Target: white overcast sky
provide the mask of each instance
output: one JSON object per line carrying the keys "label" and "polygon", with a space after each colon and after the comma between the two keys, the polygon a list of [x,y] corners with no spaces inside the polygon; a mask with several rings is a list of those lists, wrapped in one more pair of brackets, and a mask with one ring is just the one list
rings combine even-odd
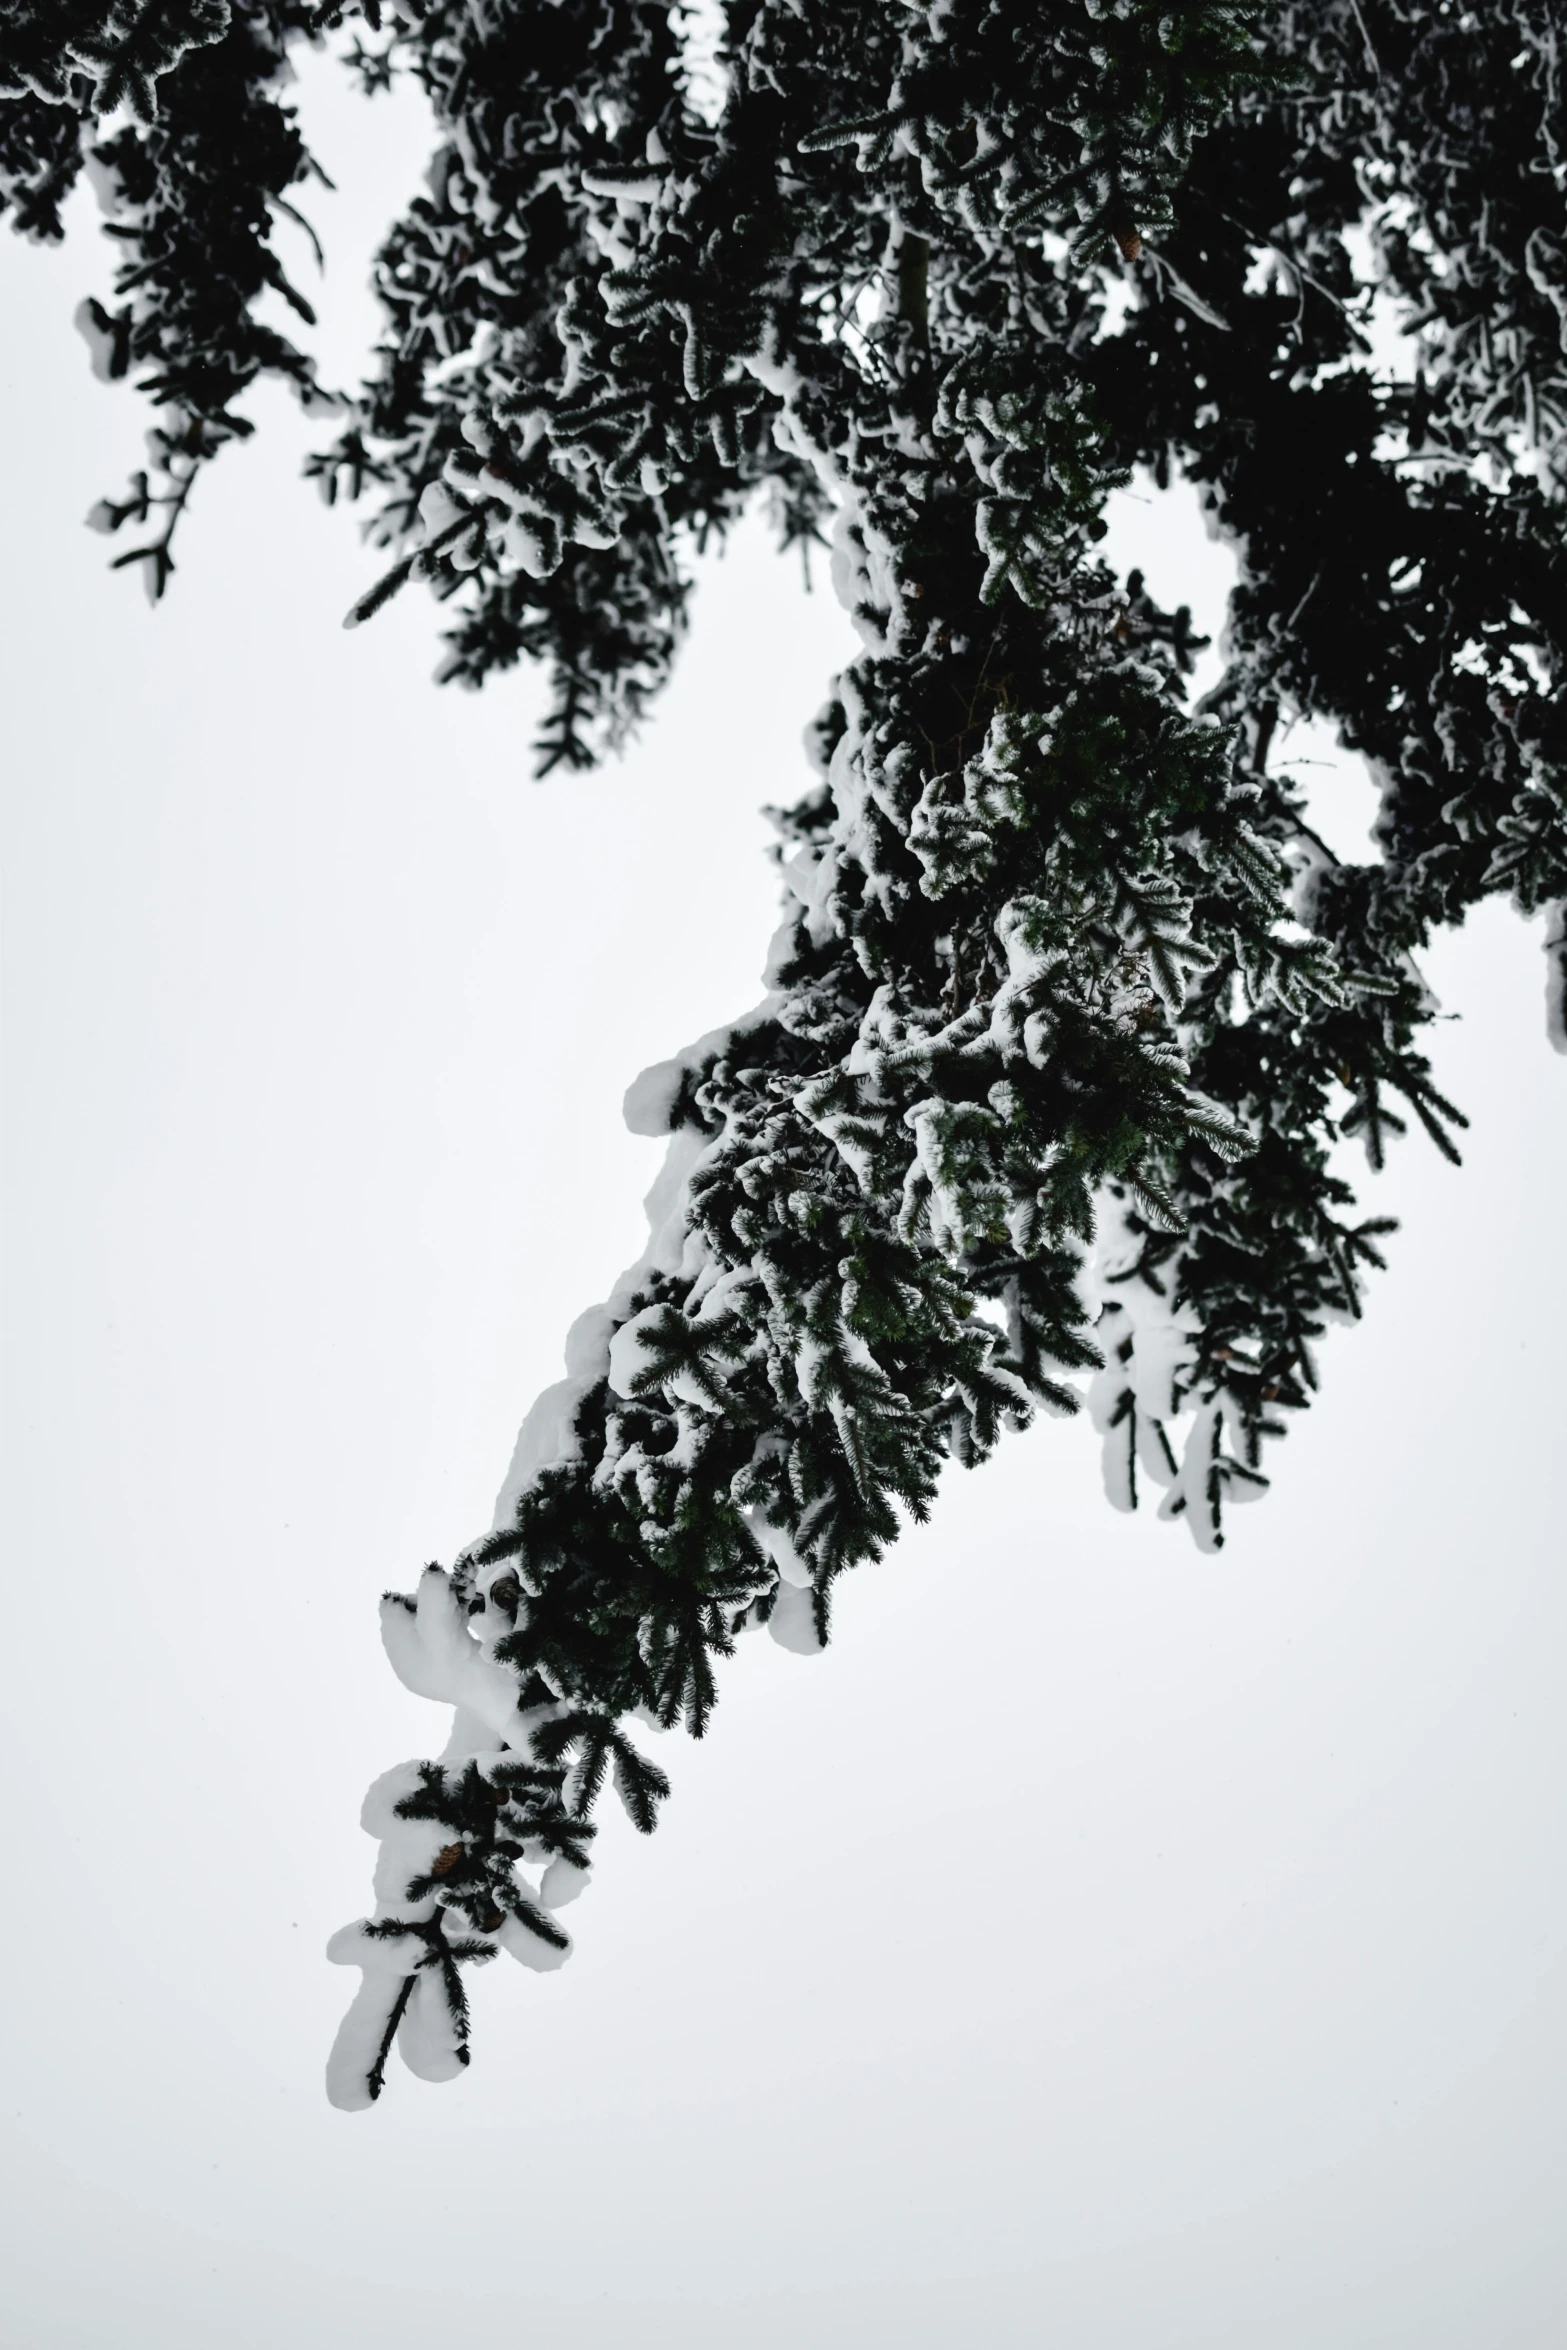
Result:
{"label": "white overcast sky", "polygon": [[[64,253],[0,246],[6,981],[7,1800],[0,2335],[19,2350],[425,2350],[431,2339],[549,2339],[577,2350],[1035,2350],[1557,2350],[1567,2278],[1562,1500],[1567,1065],[1545,1043],[1539,930],[1492,906],[1432,956],[1438,1079],[1474,1117],[1461,1174],[1414,1139],[1366,1199],[1405,1220],[1364,1326],[1325,1344],[1326,1392],[1217,1561],[1175,1529],[1109,1512],[1088,1430],[1048,1423],[972,1478],[953,1470],[936,1521],[844,1587],[833,1650],[812,1662],[749,1643],[704,1746],[669,1742],[676,1795],[653,1841],[614,1831],[562,1974],[480,1976],[473,2073],[434,2090],[396,2066],[373,2114],[331,2112],[320,2066],[352,1978],[323,1963],[326,1935],[365,1906],[372,1848],[355,1823],[369,1778],[445,1735],[379,1656],[375,1599],[483,1529],[525,1404],[556,1374],[563,1331],[636,1251],[657,1147],[620,1129],[619,1097],[639,1068],[753,1001],[774,905],[758,807],[801,788],[800,732],[849,646],[842,619],[751,531],[704,578],[682,673],[632,756],[591,779],[528,780],[536,682],[437,691],[433,608],[413,592],[353,637],[336,624],[377,561],[295,478],[308,435],[277,398],[199,492],[170,599],[155,616],[79,520],[137,459],[138,404],[93,382],[70,313],[108,266],[87,201]],[[362,256],[416,169],[417,122],[328,100],[311,76],[312,118],[342,197],[310,199],[332,243],[330,365],[344,376],[369,325]],[[1167,599],[1213,597],[1226,568],[1183,510],[1126,502],[1112,544]],[[1324,819],[1352,851],[1371,808],[1363,782],[1322,768]]]}

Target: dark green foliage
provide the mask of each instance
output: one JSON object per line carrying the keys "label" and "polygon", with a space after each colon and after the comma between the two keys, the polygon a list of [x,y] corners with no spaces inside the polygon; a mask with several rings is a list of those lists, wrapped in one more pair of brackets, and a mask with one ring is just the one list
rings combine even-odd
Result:
{"label": "dark green foliage", "polygon": [[0,25],[0,99],[28,93],[42,102],[74,111],[85,100],[95,116],[105,117],[125,106],[145,124],[158,112],[157,83],[188,53],[220,39],[230,24],[230,0],[109,0],[107,7],[94,0],[4,0]]}
{"label": "dark green foliage", "polygon": [[[1312,3],[730,0],[720,106],[694,103],[676,12],[654,0],[403,0],[363,11],[236,5],[224,37],[158,67],[157,106],[96,150],[121,190],[122,308],[93,322],[109,372],[135,374],[169,413],[156,470],[109,522],[178,514],[200,463],[248,425],[236,403],[264,371],[319,397],[308,358],[254,319],[263,288],[284,292],[270,227],[312,168],[275,80],[288,40],[351,21],[347,61],[368,91],[413,73],[440,126],[436,165],[378,262],[387,326],[375,377],[313,468],[331,497],[376,499],[373,535],[395,559],[350,618],[423,577],[448,609],[446,675],[474,684],[527,656],[553,671],[540,767],[581,767],[638,721],[679,647],[691,552],[760,497],[786,546],[831,536],[834,578],[864,641],[818,724],[819,778],[778,824],[789,903],[761,1011],[634,1088],[638,1127],[672,1133],[664,1201],[647,1257],[574,1336],[570,1379],[542,1403],[496,1531],[384,1611],[388,1649],[409,1686],[456,1703],[462,1748],[366,1815],[386,1841],[378,1918],[335,1951],[367,1971],[333,2074],[343,2102],[374,2097],[394,2030],[423,2071],[467,2061],[460,1959],[564,1947],[550,1911],[580,1883],[595,1800],[612,1783],[644,1832],[668,1788],[627,1725],[706,1727],[722,1659],[750,1625],[803,1649],[826,1641],[835,1579],[929,1510],[946,1460],[982,1461],[1008,1425],[1089,1402],[1118,1502],[1150,1480],[1206,1548],[1264,1483],[1263,1448],[1311,1398],[1324,1327],[1358,1313],[1388,1220],[1361,1212],[1334,1146],[1358,1136],[1374,1168],[1412,1117],[1450,1157],[1462,1116],[1432,1085],[1419,950],[1489,892],[1551,913],[1555,1033],[1564,1037],[1567,205],[1557,11],[1544,0],[1316,0]],[[1193,482],[1242,559],[1218,687],[1188,711],[1192,626],[1098,560],[1105,500],[1138,466]],[[35,76],[0,130],[0,183],[24,227],[51,234],[97,101],[83,50],[47,90]],[[1276,746],[1294,717],[1322,718],[1367,759],[1384,795],[1373,854],[1346,865],[1317,838]],[[133,554],[163,584],[168,532]],[[525,1858],[550,1864],[536,1899],[514,1875]]]}
{"label": "dark green foliage", "polygon": [[0,212],[10,211],[19,233],[41,240],[57,240],[64,234],[60,208],[76,183],[84,160],[83,133],[90,116],[85,99],[79,104],[49,102],[25,90],[0,95]]}

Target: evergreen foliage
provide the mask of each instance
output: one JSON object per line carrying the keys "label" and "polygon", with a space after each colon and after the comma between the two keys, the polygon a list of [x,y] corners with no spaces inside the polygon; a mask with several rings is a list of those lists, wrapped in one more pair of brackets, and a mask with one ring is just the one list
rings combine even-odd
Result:
{"label": "evergreen foliage", "polygon": [[[1450,1157],[1462,1116],[1431,1083],[1420,948],[1489,892],[1547,916],[1552,1037],[1566,1049],[1567,172],[1558,9],[1548,0],[1247,0],[729,0],[715,102],[689,76],[682,11],[663,0],[393,0],[362,6],[125,5],[5,11],[0,199],[45,237],[89,145],[122,256],[117,309],[86,316],[103,370],[137,377],[161,410],[154,467],[99,519],[154,531],[122,557],[162,592],[173,530],[203,464],[248,427],[235,402],[265,372],[324,402],[308,356],[255,317],[267,286],[308,316],[270,241],[312,165],[279,78],[290,42],[334,32],[366,91],[416,75],[442,133],[430,180],[382,249],[379,370],[313,466],[329,496],[375,500],[375,537],[395,557],[351,619],[422,576],[449,612],[444,675],[475,684],[526,656],[551,666],[541,768],[585,766],[636,723],[679,649],[690,553],[761,495],[785,545],[823,537],[863,644],[817,724],[817,780],[778,824],[787,906],[760,1005],[633,1086],[627,1118],[671,1138],[645,1257],[570,1336],[566,1377],[529,1415],[493,1532],[382,1608],[387,1651],[407,1686],[458,1708],[448,1753],[378,1781],[364,1818],[381,1842],[376,1913],[332,1945],[365,1976],[331,2065],[338,2103],[372,2102],[393,2040],[427,2078],[468,2061],[463,1966],[499,1950],[550,1967],[570,1946],[555,1914],[587,1881],[595,1802],[611,1783],[644,1832],[669,1788],[632,1727],[704,1729],[721,1660],[750,1626],[806,1652],[826,1643],[835,1580],[929,1510],[944,1461],[980,1462],[1009,1426],[1088,1403],[1119,1505],[1149,1481],[1205,1549],[1266,1482],[1262,1449],[1311,1398],[1325,1325],[1356,1313],[1388,1221],[1363,1215],[1330,1154],[1358,1133],[1374,1168],[1412,1116]],[[1242,559],[1219,686],[1188,711],[1192,629],[1098,559],[1104,501],[1135,465],[1191,480]],[[1325,718],[1382,784],[1375,858],[1340,863],[1272,758],[1280,719]]]}

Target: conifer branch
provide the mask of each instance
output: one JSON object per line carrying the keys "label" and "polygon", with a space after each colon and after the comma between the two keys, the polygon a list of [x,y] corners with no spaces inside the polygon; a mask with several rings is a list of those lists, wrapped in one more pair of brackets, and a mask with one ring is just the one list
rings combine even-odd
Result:
{"label": "conifer branch", "polygon": [[[164,527],[121,558],[161,591],[197,470],[250,428],[235,404],[265,374],[326,405],[310,356],[261,321],[268,290],[310,321],[270,242],[313,164],[280,86],[290,44],[342,25],[362,88],[412,72],[439,126],[429,185],[392,229],[377,267],[387,327],[373,378],[312,470],[328,497],[380,499],[371,536],[407,550],[355,604],[350,625],[423,576],[448,614],[444,676],[477,684],[524,658],[551,670],[540,771],[583,768],[640,722],[680,648],[693,554],[764,500],[786,547],[832,538],[835,582],[863,640],[814,728],[815,781],[777,820],[787,899],[762,1005],[637,1081],[627,1116],[669,1143],[648,1250],[574,1338],[567,1378],[534,1409],[494,1528],[382,1610],[387,1655],[410,1689],[456,1708],[463,1750],[388,1773],[367,1800],[381,1900],[330,1952],[364,1974],[331,2065],[339,2103],[373,2103],[394,2041],[423,2078],[452,2078],[469,2060],[464,1968],[501,1952],[540,1969],[570,1949],[557,1915],[588,1883],[597,1805],[612,1792],[646,1834],[671,1789],[641,1736],[708,1725],[736,1642],[761,1632],[800,1655],[827,1644],[836,1580],[930,1510],[946,1463],[978,1464],[1034,1413],[1088,1410],[1117,1506],[1153,1498],[1208,1551],[1267,1484],[1265,1453],[1317,1392],[1328,1321],[1359,1314],[1390,1220],[1362,1213],[1334,1147],[1359,1135],[1375,1168],[1411,1116],[1450,1160],[1464,1116],[1432,1082],[1422,950],[1489,893],[1545,915],[1551,1040],[1566,1038],[1567,252],[1547,164],[1567,151],[1555,28],[1532,0],[1464,13],[1376,0],[1076,0],[1062,8],[770,0],[731,15],[717,120],[691,107],[675,18],[662,0],[560,0],[543,42],[526,0],[390,9],[263,0],[21,7],[0,110],[0,207],[46,238],[90,149],[120,263],[115,304],[84,309],[95,365],[171,410],[151,467],[98,521]],[[1139,467],[1190,481],[1243,559],[1220,682],[1188,713],[1192,620],[1100,561],[1107,499]],[[1376,839],[1361,863],[1331,853],[1276,746],[1297,715],[1328,723],[1382,782]],[[1411,365],[1393,380],[1367,350],[1374,305],[1405,337]]]}

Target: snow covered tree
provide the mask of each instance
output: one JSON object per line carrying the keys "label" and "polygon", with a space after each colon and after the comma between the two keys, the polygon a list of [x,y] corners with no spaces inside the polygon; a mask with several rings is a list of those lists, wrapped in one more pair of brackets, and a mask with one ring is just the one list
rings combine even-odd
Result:
{"label": "snow covered tree", "polygon": [[[645,1256],[569,1336],[566,1377],[528,1415],[492,1531],[382,1607],[387,1652],[407,1686],[457,1709],[445,1755],[391,1771],[370,1793],[378,1907],[331,1949],[365,1973],[329,2070],[337,2103],[373,2102],[393,2043],[430,2079],[467,2063],[466,1965],[496,1954],[556,1966],[608,1783],[646,1830],[669,1788],[643,1733],[708,1722],[721,1661],[752,1627],[802,1652],[826,1643],[835,1579],[929,1510],[944,1461],[980,1462],[1010,1426],[1087,1402],[1119,1507],[1148,1482],[1205,1549],[1264,1484],[1263,1449],[1310,1400],[1325,1325],[1355,1314],[1387,1220],[1363,1215],[1330,1153],[1358,1133],[1375,1168],[1411,1114],[1450,1157],[1460,1114],[1431,1083],[1420,948],[1489,892],[1547,916],[1551,1034],[1567,1048],[1567,554],[1567,155],[1560,11],[1550,0],[913,0],[729,0],[711,89],[690,73],[688,11],[665,0],[377,0],[323,7],[218,0],[12,5],[0,20],[0,196],[31,235],[58,236],[61,199],[90,159],[122,258],[117,305],[82,317],[102,373],[137,377],[159,409],[154,464],[97,514],[157,596],[200,469],[249,426],[235,404],[264,372],[327,404],[308,355],[255,316],[269,286],[309,318],[271,243],[313,165],[286,94],[289,44],[329,36],[368,92],[414,74],[441,130],[431,178],[382,248],[380,366],[312,467],[331,498],[369,498],[390,563],[351,619],[421,577],[450,613],[443,674],[475,684],[527,656],[552,671],[540,768],[583,767],[635,726],[679,649],[691,552],[761,498],[784,545],[822,537],[863,643],[816,724],[816,780],[778,823],[786,906],[759,1005],[636,1081],[629,1123],[670,1137]],[[1100,560],[1104,502],[1135,466],[1190,480],[1241,559],[1220,684],[1188,710],[1192,626]],[[1382,785],[1375,855],[1347,865],[1327,850],[1273,753],[1280,719],[1326,719]]]}

